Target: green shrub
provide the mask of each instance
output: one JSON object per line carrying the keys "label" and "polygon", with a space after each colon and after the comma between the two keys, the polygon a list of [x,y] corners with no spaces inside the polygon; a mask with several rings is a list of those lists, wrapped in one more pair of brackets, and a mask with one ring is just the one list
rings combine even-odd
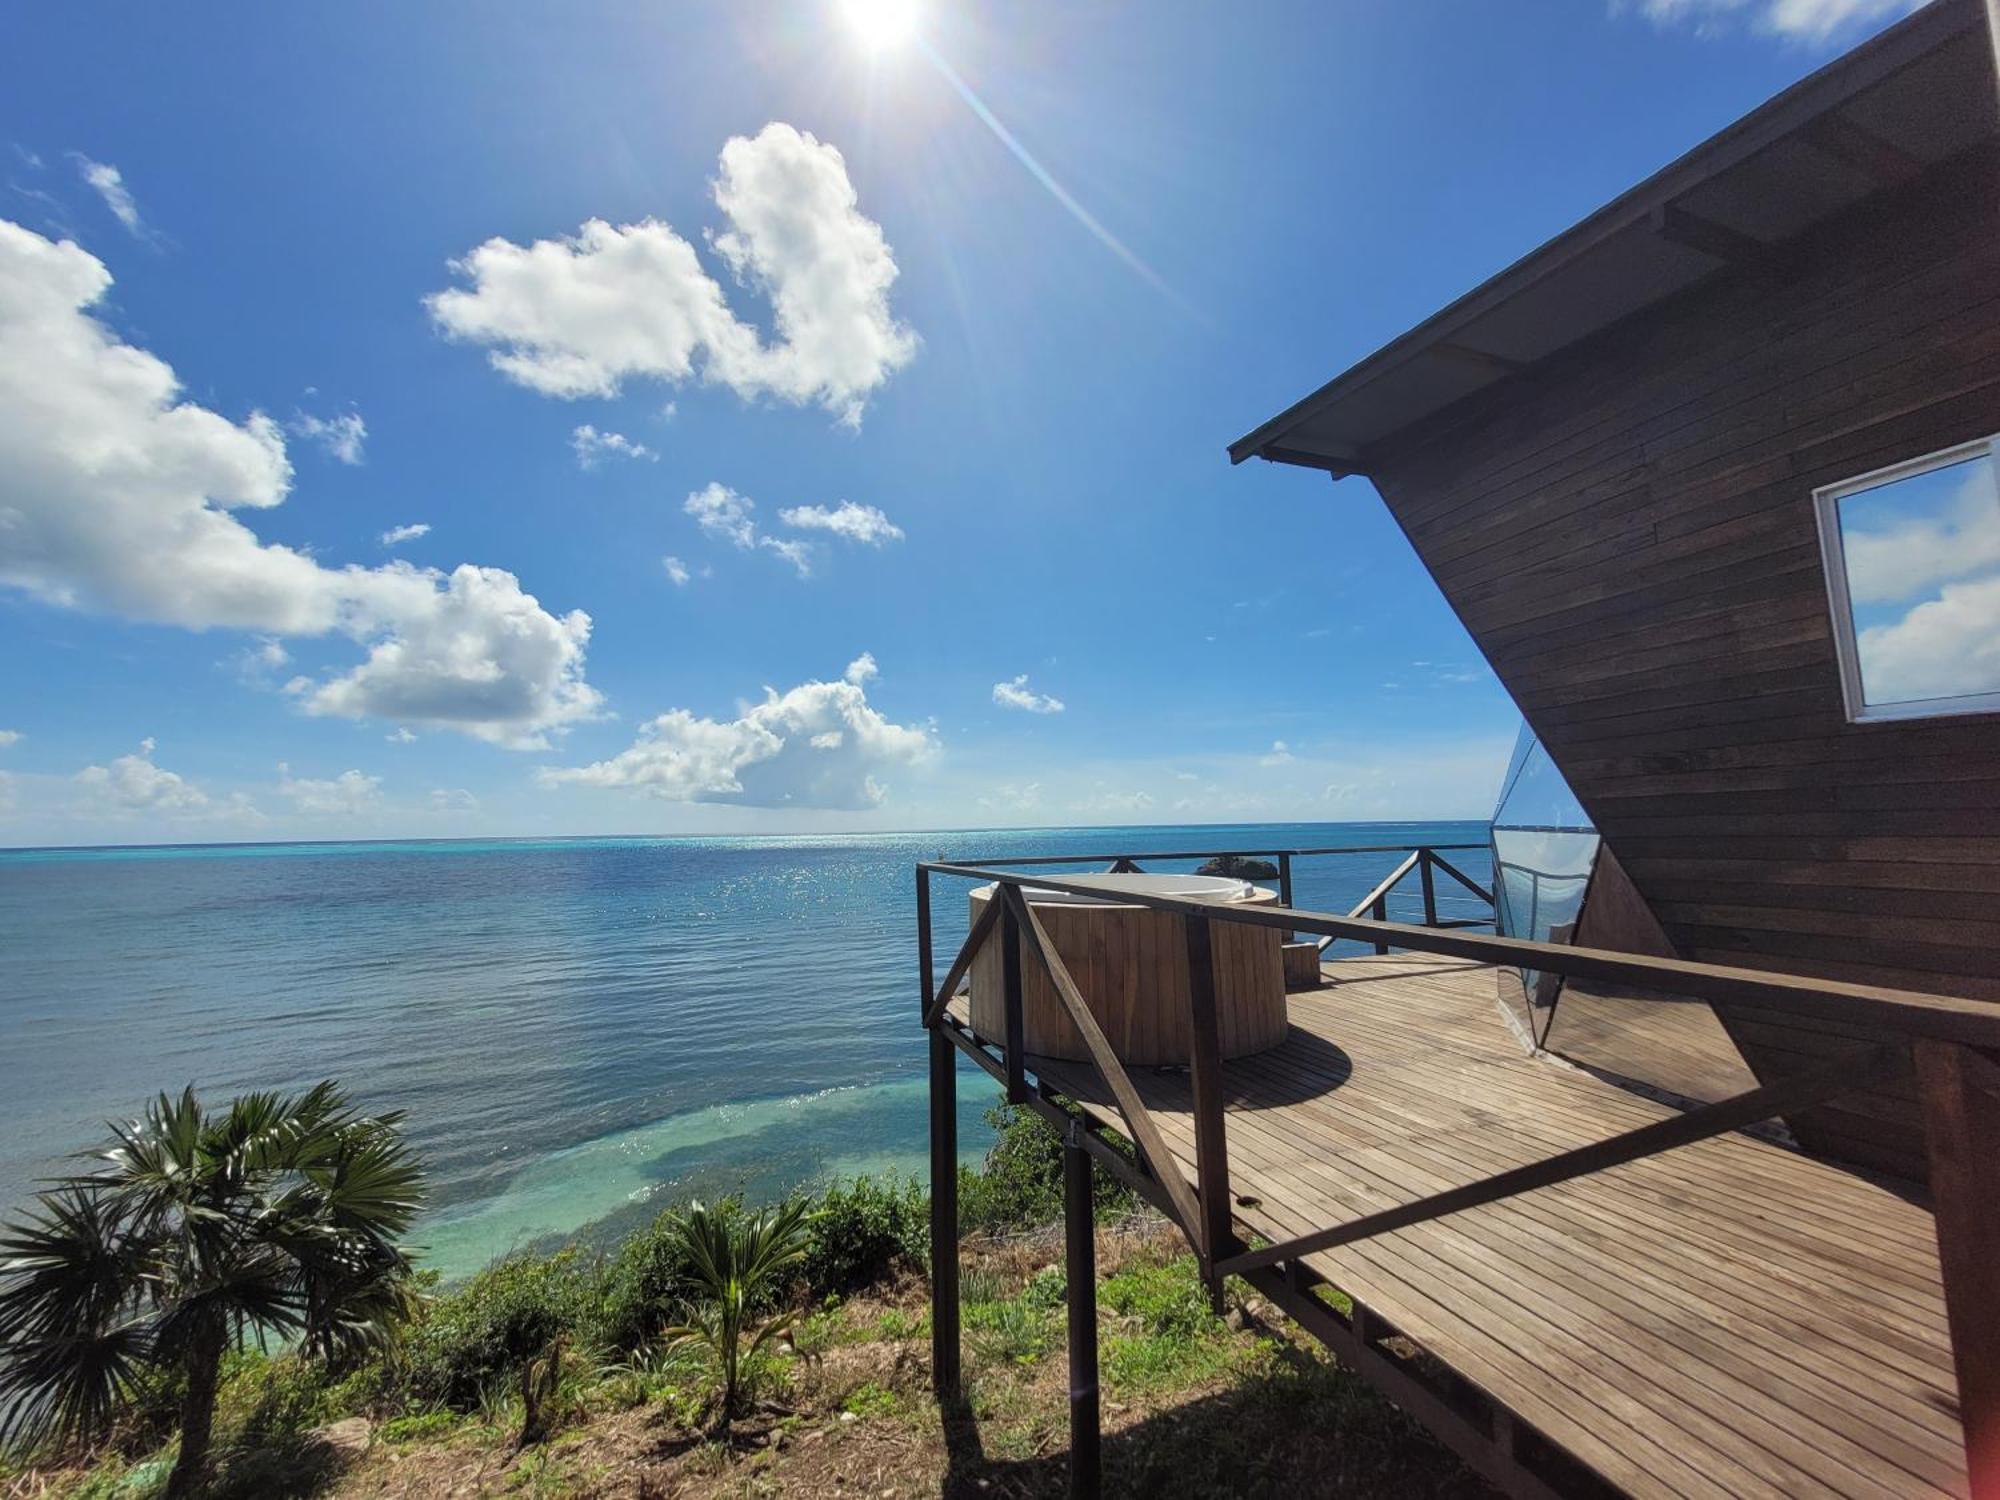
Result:
{"label": "green shrub", "polygon": [[1162,1265],[1142,1265],[1129,1268],[1105,1280],[1100,1289],[1101,1302],[1116,1312],[1137,1318],[1150,1335],[1172,1338],[1193,1337],[1215,1331],[1219,1326],[1198,1273],[1196,1262],[1191,1256],[1181,1256]]}
{"label": "green shrub", "polygon": [[409,1443],[433,1438],[449,1431],[463,1420],[459,1413],[438,1410],[393,1419],[383,1424],[378,1433],[382,1440],[389,1443]]}
{"label": "green shrub", "polygon": [[1112,1311],[1138,1321],[1141,1332],[1113,1334],[1106,1340],[1103,1351],[1104,1378],[1112,1388],[1127,1391],[1183,1389],[1209,1380],[1226,1371],[1236,1357],[1234,1346],[1223,1336],[1224,1326],[1212,1309],[1194,1257],[1183,1255],[1161,1264],[1137,1264],[1105,1279],[1100,1289],[1101,1302]]}
{"label": "green shrub", "polygon": [[869,1381],[851,1392],[842,1404],[842,1410],[858,1417],[883,1417],[895,1415],[901,1406],[901,1400],[895,1391],[875,1381]]}
{"label": "green shrub", "polygon": [[877,1341],[896,1342],[929,1337],[931,1322],[928,1310],[910,1312],[890,1307],[876,1319],[873,1332]]}
{"label": "green shrub", "polygon": [[976,1347],[989,1358],[1006,1364],[1033,1365],[1054,1346],[1054,1321],[1048,1309],[1031,1303],[1024,1297],[979,1304],[965,1308],[965,1321]]}
{"label": "green shrub", "polygon": [[[1063,1142],[1058,1130],[1026,1106],[1001,1104],[988,1111],[985,1117],[997,1136],[980,1170],[960,1169],[960,1215],[963,1228],[995,1230],[1037,1228],[1060,1220],[1063,1213]],[[1105,1171],[1093,1172],[1094,1209],[1099,1218],[1130,1212],[1136,1200],[1131,1190]]]}
{"label": "green shrub", "polygon": [[1022,1299],[1032,1305],[1050,1309],[1064,1305],[1067,1298],[1067,1281],[1065,1269],[1059,1265],[1050,1265],[1039,1270],[1030,1278],[1022,1292]]}
{"label": "green shrub", "polygon": [[786,1286],[796,1283],[797,1270],[806,1253],[811,1209],[809,1200],[793,1199],[752,1215],[712,1213],[698,1199],[670,1219],[670,1232],[680,1239],[699,1284],[684,1325],[667,1331],[670,1343],[694,1342],[714,1356],[720,1380],[716,1435],[726,1436],[743,1400],[757,1387],[761,1373],[758,1358],[790,1323],[784,1316],[764,1316]]}
{"label": "green shrub", "polygon": [[399,1386],[404,1405],[417,1408],[443,1406],[459,1411],[477,1411],[488,1386],[514,1382],[528,1362],[542,1356],[559,1337],[574,1338],[590,1330],[601,1295],[601,1280],[572,1248],[550,1256],[518,1256],[499,1261],[457,1289],[432,1300],[403,1341]]}
{"label": "green shrub", "polygon": [[892,1174],[879,1178],[862,1177],[832,1184],[820,1195],[808,1228],[808,1246],[798,1273],[808,1289],[815,1297],[850,1292],[885,1280],[902,1264],[922,1268],[928,1263],[928,1194],[920,1183]]}
{"label": "green shrub", "polygon": [[[654,1347],[667,1329],[685,1322],[690,1303],[700,1290],[684,1237],[677,1230],[677,1210],[668,1209],[620,1243],[605,1273],[596,1332],[599,1343],[609,1352],[626,1354]],[[708,1215],[732,1225],[744,1220],[747,1212],[741,1198],[733,1195],[708,1206]]]}
{"label": "green shrub", "polygon": [[796,1322],[791,1331],[792,1346],[799,1356],[811,1360],[820,1358],[835,1345],[842,1330],[841,1298],[827,1298],[821,1306]]}
{"label": "green shrub", "polygon": [[[344,1390],[342,1378],[324,1364],[290,1353],[273,1356],[248,1346],[225,1357],[217,1414],[219,1429],[235,1431],[238,1442],[260,1443],[285,1435],[301,1433],[350,1413],[363,1404]],[[367,1369],[378,1372],[381,1366],[371,1361]]]}
{"label": "green shrub", "polygon": [[969,1304],[1002,1300],[1006,1295],[1005,1282],[998,1272],[986,1266],[975,1264],[961,1266],[960,1277],[960,1293],[962,1302]]}
{"label": "green shrub", "polygon": [[1226,1374],[1243,1359],[1239,1347],[1222,1338],[1179,1335],[1111,1335],[1104,1343],[1101,1356],[1102,1376],[1108,1389],[1121,1394],[1173,1390],[1183,1392]]}

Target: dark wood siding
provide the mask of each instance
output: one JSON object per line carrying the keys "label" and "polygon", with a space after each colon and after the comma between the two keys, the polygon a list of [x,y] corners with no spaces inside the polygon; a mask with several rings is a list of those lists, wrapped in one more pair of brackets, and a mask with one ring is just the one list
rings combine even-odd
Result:
{"label": "dark wood siding", "polygon": [[[1442,412],[1366,463],[1395,516],[1684,957],[2000,1000],[2000,716],[1853,725],[1844,715],[1810,492],[1817,486],[2000,430],[2000,158],[1985,148],[1883,196],[1759,266],[1734,269],[1548,363]],[[1813,1148],[1916,1177],[1922,1168],[1913,1098],[1872,1097],[1790,1122]],[[1774,1020],[1731,1027],[1748,1062],[1767,1079],[1853,1041],[1841,1027],[1810,1029]]]}

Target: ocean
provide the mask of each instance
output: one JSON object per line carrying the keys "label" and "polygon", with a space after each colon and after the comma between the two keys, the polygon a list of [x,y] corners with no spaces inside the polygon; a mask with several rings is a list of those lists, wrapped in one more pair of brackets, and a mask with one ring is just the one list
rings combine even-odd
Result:
{"label": "ocean", "polygon": [[[925,1042],[918,1021],[912,865],[921,859],[1159,850],[1485,842],[1484,822],[1051,829],[769,838],[649,838],[289,844],[0,852],[0,1212],[16,1211],[70,1155],[102,1141],[104,1120],[134,1116],[154,1093],[191,1083],[214,1104],[249,1088],[293,1089],[333,1076],[370,1110],[401,1109],[432,1173],[433,1201],[415,1236],[429,1264],[454,1279],[513,1249],[613,1237],[681,1196],[741,1191],[760,1199],[847,1174],[925,1169]],[[1346,911],[1395,864],[1394,854],[1302,859],[1294,872],[1301,907]],[[972,1160],[990,1138],[981,1118],[996,1096],[986,1075],[967,1067],[961,1080],[961,1145]],[[940,977],[965,932],[964,882],[933,881]],[[1468,851],[1460,866],[1485,881],[1484,851]],[[1415,917],[1414,881],[1391,914]]]}

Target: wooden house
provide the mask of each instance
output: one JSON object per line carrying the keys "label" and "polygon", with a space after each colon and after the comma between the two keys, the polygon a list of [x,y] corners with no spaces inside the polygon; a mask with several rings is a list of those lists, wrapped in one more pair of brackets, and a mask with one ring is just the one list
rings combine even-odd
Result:
{"label": "wooden house", "polygon": [[[1368,478],[1522,712],[1528,729],[1495,830],[1496,884],[1486,888],[1454,849],[1413,848],[1345,915],[1294,906],[1294,865],[1332,850],[1234,850],[1277,861],[1277,897],[1215,904],[1132,872],[1217,851],[1107,852],[1105,875],[1070,874],[1080,858],[928,861],[916,870],[923,1021],[930,1033],[934,1378],[941,1398],[959,1395],[955,1096],[963,1058],[1065,1132],[1073,1489],[1091,1495],[1117,1452],[1098,1433],[1090,1176],[1121,1177],[1184,1232],[1216,1294],[1240,1277],[1512,1496],[2000,1498],[2000,422],[2000,109],[1993,35],[1981,0],[1936,0],[1751,114],[1238,441],[1230,453]],[[1288,996],[1283,1039],[1252,1053],[1227,1045],[1221,936],[1233,926],[1373,950],[1321,966],[1319,985]],[[1063,937],[1054,898],[1146,909],[1131,951]],[[932,882],[982,880],[969,935],[939,980],[932,951]],[[1187,1066],[1126,1067],[1122,1024],[1160,995]],[[1443,906],[1445,888],[1480,896],[1492,934]],[[1063,1029],[1030,1029],[1023,974]],[[1419,917],[1389,921],[1391,895],[1418,882]]]}
{"label": "wooden house", "polygon": [[[1600,946],[2000,1001],[2000,509],[1993,442],[2000,431],[2000,114],[1985,15],[1975,0],[1941,0],[1783,94],[1232,445],[1230,453],[1368,476],[1604,840],[1598,892],[1579,918]],[[1908,1086],[1803,1112],[1787,1123],[1813,1150],[1916,1178],[1926,1169]],[[1722,1024],[1758,1079],[1776,1078],[1852,1041],[1851,1029],[1735,1015]]]}

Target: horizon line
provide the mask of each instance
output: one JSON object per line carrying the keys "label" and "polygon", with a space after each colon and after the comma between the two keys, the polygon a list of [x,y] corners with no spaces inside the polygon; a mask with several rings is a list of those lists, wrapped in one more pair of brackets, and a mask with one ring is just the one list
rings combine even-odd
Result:
{"label": "horizon line", "polygon": [[1144,830],[1194,828],[1363,827],[1432,826],[1443,824],[1490,824],[1490,818],[1479,817],[1437,818],[1175,822],[1102,824],[1055,823],[1010,825],[982,824],[858,830],[758,832],[574,834],[494,834],[446,836],[386,836],[347,839],[317,838],[140,843],[0,845],[0,855],[50,853],[379,846],[405,844],[547,843],[621,841],[691,841],[709,839],[745,839],[775,841],[827,838],[890,838],[934,834],[1007,833]]}

